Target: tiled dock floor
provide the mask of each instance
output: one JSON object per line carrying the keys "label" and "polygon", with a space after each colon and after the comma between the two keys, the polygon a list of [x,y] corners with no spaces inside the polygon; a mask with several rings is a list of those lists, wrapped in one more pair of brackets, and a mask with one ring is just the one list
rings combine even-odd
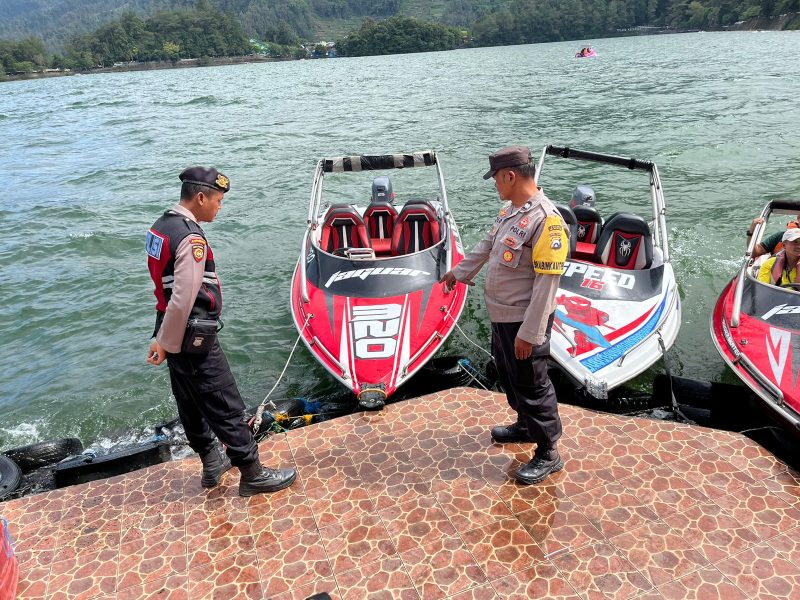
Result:
{"label": "tiled dock floor", "polygon": [[244,499],[237,497],[238,474],[232,470],[218,489],[205,493],[199,486],[199,460],[190,458],[115,478],[0,504],[0,513],[11,522],[21,566],[20,598],[219,598],[302,599],[325,590],[334,598],[453,598],[458,600],[500,598],[675,598],[800,598],[800,475],[741,435],[670,423],[618,417],[562,405],[564,470],[538,486],[518,487],[508,477],[531,453],[530,445],[492,446],[488,429],[511,415],[503,396],[470,389],[458,389],[388,406],[382,413],[362,413],[307,427],[265,441],[260,445],[262,459],[271,466],[297,464],[301,480],[283,492]]}

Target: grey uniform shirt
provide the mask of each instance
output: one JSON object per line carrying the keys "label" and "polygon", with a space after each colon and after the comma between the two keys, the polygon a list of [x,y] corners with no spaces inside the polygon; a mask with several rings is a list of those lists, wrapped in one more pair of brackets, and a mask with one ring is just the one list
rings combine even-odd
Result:
{"label": "grey uniform shirt", "polygon": [[[178,245],[175,258],[173,290],[165,314],[161,327],[157,333],[156,340],[168,353],[179,353],[185,333],[189,316],[202,284],[205,267],[205,254],[208,250],[205,245],[202,258],[198,259],[194,256],[190,240],[198,236],[188,235]],[[192,212],[177,203],[171,210],[190,219],[198,223]]]}
{"label": "grey uniform shirt", "polygon": [[[547,341],[547,324],[549,316],[556,308],[555,298],[568,242],[566,230],[559,212],[540,189],[526,204],[518,208],[508,201],[501,209],[491,230],[452,271],[459,282],[473,279],[488,260],[488,269],[485,282],[485,300],[491,322],[522,322],[517,337],[534,345],[541,345]],[[538,258],[549,259],[548,253],[558,253],[561,260],[534,263],[534,247]],[[556,241],[556,224],[560,224],[560,240]]]}

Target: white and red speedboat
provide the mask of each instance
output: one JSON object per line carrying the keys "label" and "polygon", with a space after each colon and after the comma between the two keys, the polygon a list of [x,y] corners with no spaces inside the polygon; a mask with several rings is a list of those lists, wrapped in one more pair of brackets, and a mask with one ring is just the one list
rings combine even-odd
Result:
{"label": "white and red speedboat", "polygon": [[[448,293],[438,279],[465,256],[458,231],[449,209],[442,171],[435,151],[425,151],[408,154],[353,156],[321,159],[316,166],[306,229],[291,286],[291,312],[296,326],[310,352],[338,380],[356,395],[362,408],[380,409],[388,397],[432,358],[454,328],[465,304],[467,286],[460,283]],[[395,206],[389,177],[383,176],[373,179],[371,200],[365,207],[350,202],[322,205],[323,183],[326,175],[347,173],[351,178],[365,171],[380,171],[426,167],[436,174],[438,188],[429,185],[430,192]],[[358,196],[357,188],[345,186],[336,193],[349,199]],[[408,188],[419,189],[416,183]]]}
{"label": "white and red speedboat", "polygon": [[710,321],[711,336],[720,355],[741,380],[756,394],[769,416],[795,436],[800,436],[800,284],[787,284],[781,287],[760,282],[756,278],[760,265],[770,257],[766,254],[753,260],[752,253],[761,240],[771,215],[779,214],[800,215],[800,201],[774,200],[766,205],[761,215],[765,222],[757,224],[738,273],[723,290],[714,308]]}
{"label": "white and red speedboat", "polygon": [[537,177],[541,174],[546,156],[586,161],[644,172],[649,176],[650,189],[651,223],[638,214],[627,212],[601,212],[597,207],[557,205],[572,232],[570,253],[560,281],[551,344],[551,357],[578,387],[596,398],[605,399],[610,391],[641,373],[664,356],[676,339],[681,323],[680,301],[668,247],[665,202],[657,167],[652,161],[620,157],[562,147],[548,146],[543,150],[537,169]]}

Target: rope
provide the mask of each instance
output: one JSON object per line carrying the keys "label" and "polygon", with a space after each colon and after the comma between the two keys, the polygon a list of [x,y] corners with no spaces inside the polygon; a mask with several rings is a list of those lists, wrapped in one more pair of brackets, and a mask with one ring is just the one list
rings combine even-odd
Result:
{"label": "rope", "polygon": [[278,412],[278,408],[269,398],[276,388],[278,384],[284,375],[289,365],[295,351],[311,318],[313,318],[313,313],[309,313],[295,343],[294,344],[284,367],[273,386],[257,409],[255,414],[249,424],[253,431],[258,431],[262,422],[263,413],[268,403],[274,411]]}
{"label": "rope", "polygon": [[445,317],[449,317],[453,322],[454,325],[464,338],[468,342],[486,354],[490,359],[495,360],[491,353],[486,350],[467,336],[467,335],[461,328],[458,323],[456,319],[454,319],[449,308],[448,308],[445,314]]}
{"label": "rope", "polygon": [[669,384],[669,391],[671,402],[671,407],[675,415],[683,419],[684,422],[688,424],[696,424],[692,420],[686,417],[680,409],[674,394],[672,380],[671,371],[667,351],[660,331],[657,331],[658,339],[664,361],[665,370]]}

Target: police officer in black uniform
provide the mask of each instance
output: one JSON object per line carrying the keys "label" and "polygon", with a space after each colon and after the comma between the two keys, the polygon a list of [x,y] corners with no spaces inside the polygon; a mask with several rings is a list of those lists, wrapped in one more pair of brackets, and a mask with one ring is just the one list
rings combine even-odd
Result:
{"label": "police officer in black uniform", "polygon": [[[262,466],[258,457],[258,447],[244,418],[245,407],[226,359],[216,337],[222,305],[222,295],[212,251],[198,222],[212,222],[220,209],[224,194],[230,190],[230,180],[216,169],[197,166],[184,170],[179,177],[182,182],[180,202],[162,215],[148,231],[146,243],[149,270],[155,286],[157,318],[147,362],[156,366],[167,360],[173,392],[190,447],[200,455],[203,467],[201,485],[208,489],[219,484],[223,474],[235,465],[241,472],[239,495],[244,496],[280,490],[292,484],[296,477],[295,469],[270,469]],[[217,439],[226,446],[226,454],[221,453]]]}

